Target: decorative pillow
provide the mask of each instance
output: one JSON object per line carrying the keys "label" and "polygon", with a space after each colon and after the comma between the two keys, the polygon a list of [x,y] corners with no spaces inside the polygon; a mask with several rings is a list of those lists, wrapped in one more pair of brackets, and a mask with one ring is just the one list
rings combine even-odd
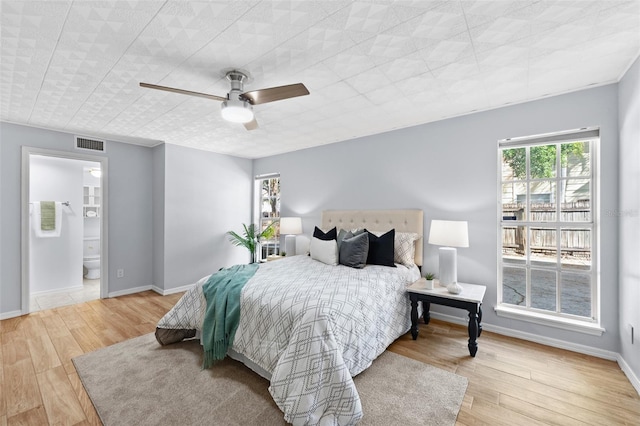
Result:
{"label": "decorative pillow", "polygon": [[419,235],[416,233],[398,232],[395,234],[394,245],[394,262],[410,267],[414,266],[415,248],[415,241],[419,240]]}
{"label": "decorative pillow", "polygon": [[367,261],[369,246],[369,241],[368,234],[364,232],[354,236],[351,232],[348,232],[342,242],[339,249],[339,263],[343,265],[355,268],[364,268]]}
{"label": "decorative pillow", "polygon": [[313,259],[321,262],[326,264],[334,266],[338,264],[338,254],[337,243],[335,239],[326,240],[322,240],[318,238],[314,237],[311,242],[310,247],[310,254]]}
{"label": "decorative pillow", "polygon": [[395,267],[394,260],[394,250],[395,228],[378,237],[372,233],[367,231],[369,239],[369,249],[367,261],[367,264],[372,264],[386,266]]}
{"label": "decorative pillow", "polygon": [[[337,238],[338,250],[340,250],[341,244],[344,239],[365,233],[366,233],[364,229],[358,229],[350,230],[340,229],[340,230],[337,235]],[[350,237],[346,235],[351,234]]]}
{"label": "decorative pillow", "polygon": [[329,240],[336,240],[337,238],[337,232],[336,227],[333,228],[325,233],[320,229],[316,226],[314,229],[313,236],[315,238],[326,241]]}

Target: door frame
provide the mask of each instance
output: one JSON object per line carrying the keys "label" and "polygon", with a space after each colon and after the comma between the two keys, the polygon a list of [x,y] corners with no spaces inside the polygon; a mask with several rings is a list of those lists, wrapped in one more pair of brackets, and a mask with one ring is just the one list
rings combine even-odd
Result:
{"label": "door frame", "polygon": [[30,184],[30,155],[36,155],[84,161],[90,161],[100,163],[102,174],[100,178],[101,194],[100,238],[101,242],[100,291],[100,298],[108,298],[108,186],[108,157],[65,151],[61,151],[23,146],[22,150],[21,171],[21,290],[21,309],[23,315],[30,313],[30,278],[29,274],[30,256],[30,227],[29,214]]}

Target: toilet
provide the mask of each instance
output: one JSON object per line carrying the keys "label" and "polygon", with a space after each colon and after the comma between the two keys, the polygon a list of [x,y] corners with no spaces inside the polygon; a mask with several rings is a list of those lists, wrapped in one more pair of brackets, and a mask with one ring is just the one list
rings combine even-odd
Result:
{"label": "toilet", "polygon": [[100,237],[84,237],[83,256],[83,265],[87,272],[84,277],[88,279],[100,279]]}

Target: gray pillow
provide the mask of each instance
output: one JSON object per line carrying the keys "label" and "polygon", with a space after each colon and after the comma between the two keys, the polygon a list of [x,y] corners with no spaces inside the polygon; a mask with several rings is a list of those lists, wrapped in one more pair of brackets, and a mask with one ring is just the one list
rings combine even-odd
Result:
{"label": "gray pillow", "polygon": [[337,235],[337,239],[338,249],[339,249],[341,245],[343,240],[346,238],[350,238],[354,236],[359,235],[366,232],[365,229],[357,229],[354,231],[348,231],[344,229],[340,229],[340,230]]}
{"label": "gray pillow", "polygon": [[366,264],[369,247],[369,239],[367,233],[362,233],[355,236],[349,232],[348,232],[343,240],[339,250],[339,263],[343,265],[355,268],[363,268]]}

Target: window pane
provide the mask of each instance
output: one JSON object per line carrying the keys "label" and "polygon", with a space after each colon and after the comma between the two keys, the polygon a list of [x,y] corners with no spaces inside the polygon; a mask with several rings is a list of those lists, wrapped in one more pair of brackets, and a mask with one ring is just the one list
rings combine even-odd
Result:
{"label": "window pane", "polygon": [[508,267],[503,267],[503,303],[525,306],[526,304],[526,270],[522,268]]}
{"label": "window pane", "polygon": [[562,221],[571,222],[591,222],[590,191],[590,184],[588,179],[567,179],[560,181],[560,195],[562,202]]}
{"label": "window pane", "polygon": [[591,306],[591,291],[590,276],[586,274],[568,273],[561,273],[561,312],[563,313],[587,317],[592,317]]}
{"label": "window pane", "polygon": [[574,142],[561,145],[562,158],[561,163],[562,171],[562,175],[571,177],[580,176],[590,176],[591,171],[590,164],[591,159],[589,149],[589,142]]}
{"label": "window pane", "polygon": [[513,148],[511,149],[504,149],[502,152],[502,181],[511,180],[521,180],[526,179],[526,148]]}
{"label": "window pane", "polygon": [[501,232],[501,248],[499,263],[502,275],[500,303],[509,304],[565,316],[583,315],[585,320],[599,314],[592,310],[597,284],[593,278],[596,250],[593,246],[596,211],[595,179],[592,164],[595,160],[597,140],[566,139],[570,133],[564,133],[554,142],[554,136],[545,135],[543,145],[539,144],[543,139],[533,136],[529,142],[510,140],[499,148],[501,161],[498,167],[500,182],[500,197],[499,224]]}
{"label": "window pane", "polygon": [[275,222],[273,227],[274,233],[270,239],[262,238],[260,242],[261,246],[261,251],[263,260],[269,255],[279,253],[279,223],[277,222],[280,216],[280,179],[277,177],[275,178],[264,179],[260,181],[260,215],[257,232],[262,232],[268,228],[271,224]]}
{"label": "window pane", "polygon": [[262,182],[262,217],[267,218],[272,218],[279,217],[280,191],[280,187],[279,178],[274,178],[270,179],[264,179]]}
{"label": "window pane", "polygon": [[534,146],[530,148],[530,173],[532,179],[540,179],[556,177],[556,157],[557,145],[545,145],[543,146]]}
{"label": "window pane", "polygon": [[556,272],[554,271],[531,269],[531,307],[545,310],[556,311]]}
{"label": "window pane", "polygon": [[526,227],[522,226],[505,226],[502,230],[502,250],[503,260],[505,263],[520,264],[524,264],[526,260]]}
{"label": "window pane", "polygon": [[556,221],[556,208],[555,199],[556,183],[553,181],[539,181],[530,183],[530,208],[531,216],[530,221]]}
{"label": "window pane", "polygon": [[526,203],[526,189],[527,187],[525,183],[510,182],[510,183],[502,183],[502,220],[527,220],[525,211]]}
{"label": "window pane", "polygon": [[531,265],[548,266],[553,266],[557,263],[556,230],[554,229],[540,228],[531,228],[530,235]]}
{"label": "window pane", "polygon": [[591,266],[591,229],[561,229],[561,244],[562,256],[561,260],[562,268],[565,269],[590,270]]}

